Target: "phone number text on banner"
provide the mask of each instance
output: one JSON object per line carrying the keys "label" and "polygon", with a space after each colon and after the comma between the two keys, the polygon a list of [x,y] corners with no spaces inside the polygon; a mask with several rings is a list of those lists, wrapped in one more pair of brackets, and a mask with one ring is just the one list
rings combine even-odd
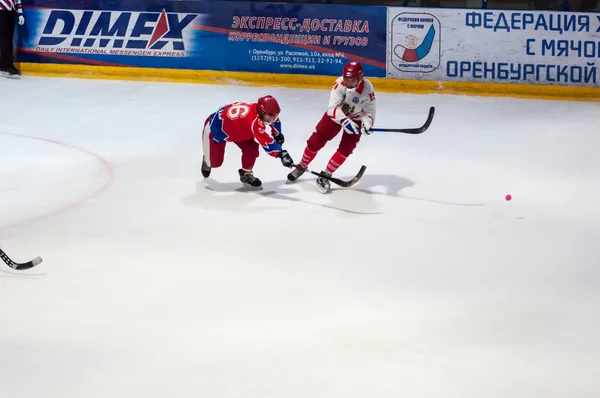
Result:
{"label": "phone number text on banner", "polygon": [[419,9],[395,8],[388,9],[388,28],[387,75],[391,77],[417,80],[524,83],[550,85],[600,87],[600,78],[597,71],[600,58],[600,16],[595,14],[548,12]]}

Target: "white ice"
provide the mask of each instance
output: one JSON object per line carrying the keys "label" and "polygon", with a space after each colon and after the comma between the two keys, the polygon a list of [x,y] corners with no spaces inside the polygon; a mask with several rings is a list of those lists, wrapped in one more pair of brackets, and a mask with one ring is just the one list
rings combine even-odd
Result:
{"label": "white ice", "polygon": [[[431,105],[438,109],[429,131],[417,136],[381,132],[365,138],[337,174],[350,178],[363,163],[369,168],[359,185],[323,195],[314,190],[314,179],[305,175],[299,184],[285,185],[286,168],[261,152],[254,173],[265,182],[263,192],[239,192],[239,148],[229,144],[224,165],[205,182],[200,173],[202,124],[209,113],[231,101],[252,101],[264,94],[274,94],[281,104],[286,147],[297,161],[326,104],[329,90],[315,90],[24,77],[20,81],[0,80],[3,109],[0,124],[0,247],[18,262],[41,256],[45,262],[30,271],[16,272],[0,263],[0,396],[8,398],[154,398],[177,397],[234,398],[598,398],[600,387],[600,103],[440,95],[378,94],[377,127],[412,127],[422,124]],[[339,142],[338,136],[310,166],[323,168]]]}

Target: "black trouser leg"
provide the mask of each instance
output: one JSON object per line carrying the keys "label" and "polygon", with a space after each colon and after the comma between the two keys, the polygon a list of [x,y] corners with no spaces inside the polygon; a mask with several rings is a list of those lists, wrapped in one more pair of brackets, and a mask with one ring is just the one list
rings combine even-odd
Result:
{"label": "black trouser leg", "polygon": [[13,66],[13,38],[15,26],[15,12],[11,11],[0,11],[0,69],[6,69]]}

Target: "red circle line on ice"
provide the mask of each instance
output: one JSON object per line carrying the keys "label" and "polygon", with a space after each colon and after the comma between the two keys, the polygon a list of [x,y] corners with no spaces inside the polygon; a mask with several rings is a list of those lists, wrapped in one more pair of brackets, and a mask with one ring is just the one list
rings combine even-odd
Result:
{"label": "red circle line on ice", "polygon": [[2,228],[12,228],[32,223],[55,216],[82,206],[88,201],[104,192],[113,183],[115,176],[115,172],[110,163],[99,155],[83,148],[57,140],[21,134],[4,132],[0,132],[0,135],[10,136],[20,138],[35,140],[61,146],[88,155],[101,163],[107,172],[107,178],[104,184],[98,189],[91,194],[86,196],[85,197],[49,213],[45,214],[23,221],[5,226]]}

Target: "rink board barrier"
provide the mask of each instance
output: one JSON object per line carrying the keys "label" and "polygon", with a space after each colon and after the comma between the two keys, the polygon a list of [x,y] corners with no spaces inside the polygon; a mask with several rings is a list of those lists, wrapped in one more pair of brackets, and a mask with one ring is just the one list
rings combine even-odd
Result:
{"label": "rink board barrier", "polygon": [[597,66],[600,55],[600,16],[595,14],[555,12],[502,11],[451,9],[223,1],[171,1],[167,0],[133,1],[91,1],[84,4],[63,0],[24,0],[26,24],[17,31],[18,60],[24,74],[225,84],[267,85],[330,89],[333,76],[339,76],[343,64],[351,59],[361,61],[378,91],[426,93],[463,93],[467,94],[584,100],[600,100]]}

